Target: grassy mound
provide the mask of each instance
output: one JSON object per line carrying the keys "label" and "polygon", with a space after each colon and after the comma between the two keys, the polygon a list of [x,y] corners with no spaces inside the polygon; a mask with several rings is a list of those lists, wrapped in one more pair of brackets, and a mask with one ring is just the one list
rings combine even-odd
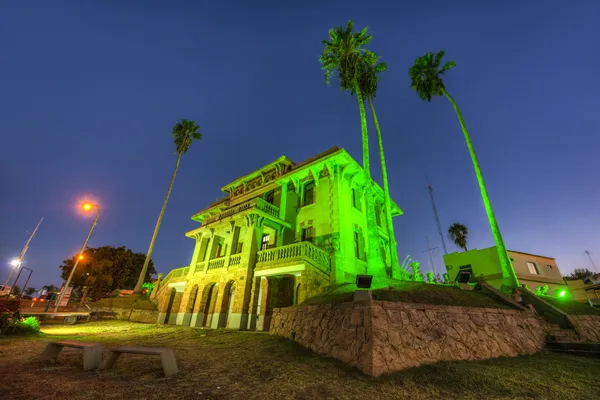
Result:
{"label": "grassy mound", "polygon": [[[510,309],[511,307],[498,301],[490,297],[478,290],[468,291],[462,290],[453,286],[445,285],[430,284],[418,282],[394,282],[391,288],[372,290],[373,300],[420,303],[438,305],[492,308],[501,308]],[[344,284],[336,287],[330,291],[324,293],[311,298],[299,305],[322,304],[335,304],[353,301],[353,295],[356,289],[355,284]]]}
{"label": "grassy mound", "polygon": [[583,303],[568,299],[562,299],[546,296],[540,297],[555,307],[564,312],[571,315],[600,315],[600,311],[596,308],[592,307],[587,303]]}
{"label": "grassy mound", "polygon": [[149,310],[157,310],[157,306],[150,300],[148,296],[141,295],[139,296],[135,296],[127,296],[115,298],[105,298],[89,304],[91,306],[114,308],[136,309]]}

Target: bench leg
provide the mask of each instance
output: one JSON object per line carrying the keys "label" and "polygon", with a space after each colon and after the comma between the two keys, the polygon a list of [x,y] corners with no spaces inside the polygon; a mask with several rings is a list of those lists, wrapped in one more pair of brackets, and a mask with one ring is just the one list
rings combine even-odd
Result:
{"label": "bench leg", "polygon": [[56,361],[63,348],[64,347],[53,343],[48,343],[41,356],[42,361]]}
{"label": "bench leg", "polygon": [[84,370],[94,370],[98,368],[102,360],[102,346],[95,346],[93,347],[87,347],[83,349],[83,364]]}
{"label": "bench leg", "polygon": [[100,370],[106,370],[112,368],[118,359],[120,357],[121,353],[112,351],[110,351],[109,355],[102,362],[99,367]]}
{"label": "bench leg", "polygon": [[161,361],[163,369],[166,377],[171,376],[177,373],[178,369],[173,351],[171,350],[161,354]]}

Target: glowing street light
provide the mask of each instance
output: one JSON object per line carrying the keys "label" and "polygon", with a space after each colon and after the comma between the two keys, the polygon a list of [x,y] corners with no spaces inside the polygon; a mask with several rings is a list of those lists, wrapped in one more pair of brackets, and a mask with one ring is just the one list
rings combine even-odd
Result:
{"label": "glowing street light", "polygon": [[89,211],[96,207],[96,215],[93,223],[82,247],[78,257],[77,257],[74,265],[55,305],[55,312],[57,312],[66,291],[70,283],[74,273],[78,265],[79,261],[83,259],[83,253],[85,249],[93,231],[98,222],[100,210],[98,205],[87,202],[82,204],[82,209],[85,211]]}

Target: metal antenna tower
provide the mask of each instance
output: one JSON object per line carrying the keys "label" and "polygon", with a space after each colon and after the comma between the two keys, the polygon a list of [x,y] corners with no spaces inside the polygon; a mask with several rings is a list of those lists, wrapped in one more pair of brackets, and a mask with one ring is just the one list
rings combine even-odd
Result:
{"label": "metal antenna tower", "polygon": [[427,176],[426,175],[427,182],[434,213],[435,218],[438,230],[438,233],[441,239],[444,251],[444,254],[447,255],[448,253],[440,222],[438,213],[433,194],[433,189],[431,184]]}
{"label": "metal antenna tower", "polygon": [[438,273],[436,272],[432,254],[434,250],[439,248],[439,246],[431,247],[428,239],[428,236],[426,236],[427,248],[428,249],[421,252],[423,253],[428,252],[429,254],[429,261],[432,269],[434,273],[434,277]]}
{"label": "metal antenna tower", "polygon": [[591,254],[589,250],[585,250],[584,252],[588,257],[589,258],[592,265],[596,273],[598,272],[598,271],[590,254]]}

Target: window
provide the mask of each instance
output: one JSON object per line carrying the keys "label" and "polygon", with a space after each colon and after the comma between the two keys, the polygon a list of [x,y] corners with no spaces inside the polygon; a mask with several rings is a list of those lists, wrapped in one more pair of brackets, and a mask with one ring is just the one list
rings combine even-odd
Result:
{"label": "window", "polygon": [[352,203],[354,208],[360,211],[361,211],[360,195],[359,194],[357,190],[353,188],[352,191]]}
{"label": "window", "polygon": [[261,245],[261,250],[265,250],[268,249],[269,246],[270,236],[269,234],[265,234],[264,236],[263,234]]}
{"label": "window", "polygon": [[243,246],[243,242],[238,242],[237,247],[236,254],[238,254],[242,252]]}
{"label": "window", "polygon": [[535,263],[531,262],[527,262],[527,265],[530,273],[535,275],[539,275],[539,272],[537,267]]}
{"label": "window", "polygon": [[360,259],[360,246],[359,244],[360,242],[359,234],[356,230],[354,233],[355,254],[355,258]]}
{"label": "window", "polygon": [[302,241],[306,241],[313,242],[314,236],[314,232],[313,227],[308,227],[302,230]]}
{"label": "window", "polygon": [[472,267],[469,263],[468,265],[464,265],[459,267],[459,271],[462,272],[471,272],[469,273],[473,274]]}
{"label": "window", "polygon": [[380,207],[377,205],[375,205],[375,212],[376,222],[377,226],[381,227],[381,222],[380,213],[381,215]]}
{"label": "window", "polygon": [[514,262],[514,258],[510,258],[510,261],[513,262]]}
{"label": "window", "polygon": [[315,201],[314,182],[308,182],[304,187],[304,191],[303,206],[306,206],[314,203]]}
{"label": "window", "polygon": [[215,258],[217,258],[221,257],[222,245],[221,243],[218,243],[216,249],[215,254]]}
{"label": "window", "polygon": [[273,191],[269,191],[271,192],[266,193],[265,197],[265,201],[266,201],[271,204],[274,204],[275,194],[275,192]]}
{"label": "window", "polygon": [[549,269],[553,269],[553,266],[549,264],[547,264],[547,266]]}

